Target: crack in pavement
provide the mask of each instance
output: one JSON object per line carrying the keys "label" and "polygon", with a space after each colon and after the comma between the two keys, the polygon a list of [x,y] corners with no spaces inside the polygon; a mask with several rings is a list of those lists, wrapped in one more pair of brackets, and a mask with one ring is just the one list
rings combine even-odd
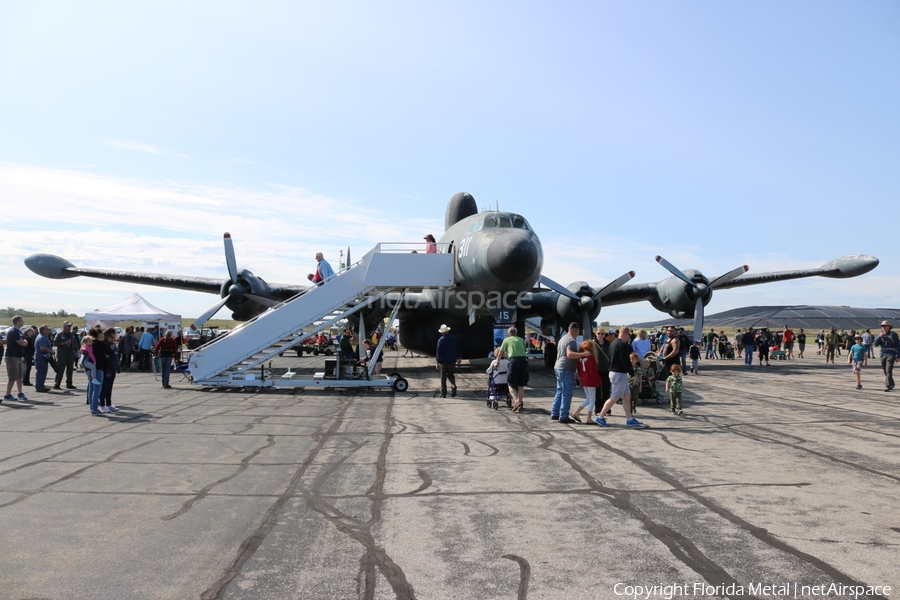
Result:
{"label": "crack in pavement", "polygon": [[110,455],[105,460],[93,462],[64,476],[45,484],[39,488],[22,492],[22,496],[4,504],[0,504],[0,508],[8,507],[19,503],[33,496],[41,493],[60,483],[74,478],[88,470],[96,466],[107,463],[111,463],[115,458],[125,453],[153,443],[162,438],[153,438],[155,439],[146,440],[132,447],[121,450]]}
{"label": "crack in pavement", "polygon": [[[738,427],[746,427],[751,426],[746,424],[720,425],[707,420],[711,425],[728,431],[733,434],[745,437],[766,444],[777,444],[791,448],[861,471],[900,482],[900,477],[874,469],[812,449],[804,447],[798,443],[785,442],[775,437],[771,437],[755,434],[745,431],[740,431]],[[753,425],[752,427],[763,431],[773,436],[777,436],[782,434],[758,425]]]}
{"label": "crack in pavement", "polygon": [[[381,520],[384,491],[384,486],[387,470],[387,455],[390,443],[395,435],[392,433],[393,413],[395,398],[392,393],[386,409],[386,416],[384,426],[384,438],[379,451],[375,480],[367,492],[371,497],[371,518],[364,532],[368,550],[361,560],[361,566],[374,561],[383,575],[391,586],[398,600],[415,600],[415,595],[414,589],[400,566],[394,562],[384,549],[376,545],[370,529]],[[366,595],[374,597],[375,585],[371,579],[367,578]]]}
{"label": "crack in pavement", "polygon": [[[520,419],[519,424],[526,432],[537,436],[541,441],[538,447],[555,453],[587,483],[593,494],[605,499],[614,507],[624,512],[634,519],[640,522],[645,530],[669,549],[673,556],[713,585],[727,585],[739,583],[722,566],[708,557],[686,536],[654,520],[647,514],[631,503],[631,493],[606,487],[601,481],[588,473],[569,453],[551,448],[555,440],[554,435],[540,433]],[[615,452],[630,461],[635,462],[626,452]],[[582,432],[578,433],[595,443],[598,441]],[[606,444],[600,444],[610,450],[614,449]]]}
{"label": "crack in pavement", "polygon": [[266,512],[260,524],[255,531],[242,542],[238,549],[237,555],[222,575],[201,594],[201,600],[209,600],[222,598],[228,585],[237,577],[243,566],[255,553],[276,524],[278,516],[289,499],[295,495],[300,484],[301,479],[305,474],[325,445],[331,433],[338,430],[342,424],[343,418],[349,408],[350,404],[345,402],[340,404],[333,414],[334,419],[328,431],[323,433],[322,429],[327,421],[320,423],[311,437],[317,442],[301,465],[295,472],[286,488]]}
{"label": "crack in pavement", "polygon": [[787,539],[801,541],[818,543],[841,544],[847,544],[877,547],[887,547],[900,546],[900,543],[882,542],[868,542],[848,540],[835,540],[824,538],[819,538],[815,539],[789,536],[776,536],[782,539]]}
{"label": "crack in pavement", "polygon": [[195,504],[203,499],[209,494],[212,489],[233,479],[242,473],[249,467],[250,461],[261,453],[262,451],[275,445],[274,435],[268,435],[266,444],[256,449],[250,454],[242,459],[237,469],[231,474],[205,486],[191,498],[183,503],[182,507],[178,511],[160,518],[165,521],[173,520],[189,511]]}
{"label": "crack in pavement", "polygon": [[864,427],[856,425],[850,424],[844,424],[843,426],[845,427],[859,430],[886,436],[900,438],[900,434],[895,434]]}
{"label": "crack in pavement", "polygon": [[513,554],[504,554],[501,557],[518,563],[520,568],[520,580],[517,592],[517,600],[526,600],[529,581],[530,579],[530,565],[526,559]]}
{"label": "crack in pavement", "polygon": [[677,445],[670,441],[666,435],[659,431],[649,430],[648,428],[647,432],[656,435],[660,436],[663,442],[672,447],[681,450],[691,452],[695,452],[702,453],[702,451],[694,449],[685,448]]}
{"label": "crack in pavement", "polygon": [[[623,458],[658,479],[666,483],[694,500],[709,510],[730,522],[772,548],[793,556],[828,575],[835,582],[853,586],[862,586],[863,584],[822,560],[798,549],[783,541],[763,528],[754,525],[698,493],[685,487],[673,476],[621,450],[594,438],[588,438],[595,444]],[[876,599],[885,600],[883,596],[870,596]],[[720,582],[709,581],[715,585],[720,585]]]}
{"label": "crack in pavement", "polygon": [[412,491],[398,494],[382,494],[378,497],[381,499],[399,497],[408,497],[416,495],[428,488],[433,484],[433,481],[429,474],[424,469],[418,468],[417,473],[422,480],[422,484]]}
{"label": "crack in pavement", "polygon": [[[20,470],[29,467],[53,460],[58,457],[86,447],[115,435],[113,432],[96,439],[87,441],[83,443],[68,449],[60,451],[45,458],[26,463],[4,471],[0,471],[0,476],[6,475]],[[69,438],[66,440],[44,446],[35,450],[44,449],[76,438]]]}
{"label": "crack in pavement", "polygon": [[[415,600],[415,592],[403,570],[375,540],[371,529],[380,522],[384,497],[384,485],[387,469],[387,453],[394,435],[392,431],[397,422],[393,416],[394,398],[392,394],[387,407],[383,430],[383,438],[376,463],[375,479],[364,495],[370,500],[370,518],[363,522],[340,511],[319,493],[326,480],[364,444],[354,444],[349,452],[334,462],[315,479],[309,490],[303,490],[303,496],[310,508],[322,515],[340,531],[361,544],[366,549],[359,561],[360,566],[357,580],[360,587],[360,597],[374,599],[377,582],[376,569],[386,580],[399,600]],[[421,490],[431,485],[430,477],[423,471],[419,471],[420,476],[423,480]]]}

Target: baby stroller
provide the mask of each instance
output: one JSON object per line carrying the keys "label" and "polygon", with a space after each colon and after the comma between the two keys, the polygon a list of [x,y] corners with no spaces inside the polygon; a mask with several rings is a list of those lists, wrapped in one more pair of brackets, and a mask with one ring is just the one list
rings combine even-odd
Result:
{"label": "baby stroller", "polygon": [[510,409],[512,405],[512,399],[509,393],[509,389],[507,383],[496,383],[495,378],[496,369],[488,373],[488,389],[486,393],[486,403],[488,408],[492,408],[496,410],[499,408],[499,403],[505,399],[506,405]]}
{"label": "baby stroller", "polygon": [[724,344],[724,351],[722,354],[722,359],[735,359],[735,352],[733,344],[729,341]]}
{"label": "baby stroller", "polygon": [[659,403],[660,397],[656,387],[657,374],[659,367],[658,355],[654,352],[648,352],[644,357],[642,364],[644,367],[644,372],[641,377],[639,392],[638,397],[644,405],[651,399]]}

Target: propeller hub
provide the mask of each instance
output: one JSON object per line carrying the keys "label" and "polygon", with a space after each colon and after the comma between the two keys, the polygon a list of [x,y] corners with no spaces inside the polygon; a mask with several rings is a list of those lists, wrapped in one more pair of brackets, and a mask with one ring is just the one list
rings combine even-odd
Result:
{"label": "propeller hub", "polygon": [[235,299],[239,298],[244,292],[241,286],[235,283],[230,286],[228,290],[228,294],[230,298]]}

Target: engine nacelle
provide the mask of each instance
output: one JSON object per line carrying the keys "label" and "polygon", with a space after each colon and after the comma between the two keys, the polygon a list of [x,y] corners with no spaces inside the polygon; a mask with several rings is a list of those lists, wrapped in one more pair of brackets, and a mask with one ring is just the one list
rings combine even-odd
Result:
{"label": "engine nacelle", "polygon": [[[556,334],[556,328],[564,328],[571,322],[583,323],[585,312],[587,312],[592,320],[596,319],[602,309],[600,299],[589,302],[580,302],[553,291],[534,293],[531,300],[531,309],[541,316],[541,327],[543,335],[552,336]],[[568,284],[567,289],[580,297],[592,298],[596,291],[585,282],[580,281]]]}
{"label": "engine nacelle", "polygon": [[[656,296],[650,299],[651,305],[658,310],[667,313],[676,319],[693,318],[697,299],[696,288],[673,276],[660,282],[656,287]],[[696,270],[685,270],[684,274],[692,280],[700,289],[703,300],[703,305],[706,306],[712,297],[712,290],[708,287],[709,281],[702,273]]]}
{"label": "engine nacelle", "polygon": [[272,292],[269,286],[263,279],[256,276],[246,269],[239,272],[237,283],[232,283],[230,279],[224,281],[220,290],[220,296],[228,299],[225,306],[232,311],[232,318],[241,321],[245,321],[265,311],[267,307],[245,296],[245,294],[252,294],[268,298],[272,297]]}
{"label": "engine nacelle", "polygon": [[[592,320],[600,313],[600,302],[598,300],[586,305],[558,293],[556,307],[557,317],[558,323],[564,326],[571,322],[576,322],[581,323],[584,317],[585,311],[590,312]],[[584,281],[577,281],[568,285],[567,289],[580,297],[591,297],[597,292]]]}

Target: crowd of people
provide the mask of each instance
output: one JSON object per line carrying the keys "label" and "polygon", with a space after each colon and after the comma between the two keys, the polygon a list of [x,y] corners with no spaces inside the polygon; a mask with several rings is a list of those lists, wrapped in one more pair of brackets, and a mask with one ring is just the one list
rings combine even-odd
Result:
{"label": "crowd of people", "polygon": [[[163,388],[171,388],[169,381],[173,360],[177,360],[181,346],[178,336],[167,330],[160,338],[159,328],[127,328],[121,333],[114,327],[103,328],[99,324],[83,332],[69,321],[63,322],[61,329],[56,331],[46,325],[25,327],[23,317],[17,315],[12,318],[12,327],[6,331],[6,339],[0,343],[0,358],[5,357],[8,381],[5,394],[1,401],[28,401],[23,387],[33,386],[35,393],[51,393],[48,380],[50,370],[54,371],[52,390],[62,390],[64,382],[66,390],[77,390],[74,379],[75,373],[85,372],[85,398],[91,414],[97,415],[118,412],[119,408],[112,401],[116,375],[125,371],[149,371],[153,367],[151,360],[156,360],[161,376]],[[13,396],[13,387],[18,395]]]}
{"label": "crowd of people", "polygon": [[[590,332],[579,346],[576,341],[581,332],[581,325],[574,321],[558,342],[555,365],[556,390],[551,406],[551,420],[566,423],[582,423],[581,413],[587,408],[587,422],[606,427],[611,426],[606,419],[617,402],[623,403],[627,427],[638,428],[644,424],[636,419],[638,393],[648,384],[656,395],[656,381],[664,382],[673,415],[684,415],[681,399],[684,388],[683,375],[688,372],[699,373],[699,362],[704,344],[707,360],[743,358],[746,365],[753,365],[754,358],[768,366],[771,352],[780,352],[786,360],[804,356],[807,336],[803,328],[795,333],[789,326],[771,334],[767,329],[737,330],[732,339],[723,332],[711,330],[700,340],[691,341],[684,329],[672,326],[650,333],[641,329],[635,334],[628,326],[615,330],[600,326],[594,334]],[[844,348],[857,380],[857,389],[863,389],[858,375],[873,353],[873,347],[880,347],[882,367],[885,377],[885,391],[894,390],[893,367],[900,354],[900,340],[888,321],[883,321],[881,334],[875,336],[868,330],[864,333],[837,333],[833,327],[829,333],[822,331],[819,353],[830,358]],[[487,373],[512,379],[513,369],[507,341],[518,333],[511,327],[502,346],[496,349]],[[585,400],[572,411],[572,401],[576,378],[584,391]],[[515,402],[514,409],[521,410],[524,388],[509,384]],[[438,368],[452,371],[451,360],[438,361]],[[644,358],[655,352],[656,363]],[[526,341],[520,340],[524,357]],[[442,397],[446,391],[442,383]]]}
{"label": "crowd of people", "polygon": [[[770,333],[768,329],[737,330],[733,338],[712,329],[693,343],[682,328],[671,326],[649,334],[644,329],[635,334],[626,326],[617,331],[601,326],[578,346],[580,324],[573,322],[558,342],[554,371],[557,381],[550,419],[564,423],[581,422],[581,412],[587,408],[587,421],[609,427],[606,418],[615,404],[622,401],[628,427],[643,427],[636,417],[636,402],[643,377],[653,382],[664,381],[673,414],[682,415],[683,373],[698,373],[701,350],[705,343],[706,360],[741,358],[751,367],[755,358],[769,366],[770,352],[781,352],[786,359],[793,359],[795,344],[798,358],[803,358],[807,337],[803,328],[795,334],[786,324],[781,331]],[[170,373],[181,352],[181,334],[166,330],[161,336],[158,328],[126,328],[121,334],[114,328],[94,327],[82,333],[68,320],[58,332],[46,326],[23,328],[24,318],[16,315],[4,341],[0,339],[0,359],[5,351],[8,381],[3,401],[27,401],[23,386],[33,386],[37,393],[51,392],[46,382],[51,367],[55,373],[53,389],[61,390],[64,378],[66,389],[76,390],[72,373],[83,370],[87,377],[86,400],[92,414],[104,414],[120,410],[111,402],[116,375],[124,371],[149,371],[156,360],[163,388],[170,388]],[[888,321],[881,322],[882,333],[822,330],[816,336],[817,352],[831,362],[845,350],[858,388],[862,390],[861,373],[879,346],[886,392],[894,390],[893,367],[900,354],[900,340]],[[494,353],[488,373],[501,374],[512,395],[514,412],[523,410],[525,387],[529,382],[527,348],[538,348],[542,340],[534,334],[523,340],[512,326]],[[435,367],[441,372],[441,397],[457,393],[455,371],[461,361],[460,344],[447,325],[440,326]],[[348,328],[336,340],[342,354],[364,365],[374,364],[374,373],[379,374],[383,357],[376,347],[383,333],[380,327],[354,351],[355,338]],[[573,412],[571,406],[576,373],[586,398]],[[393,329],[387,331],[386,348],[397,351],[399,343]],[[323,332],[310,342],[327,347],[335,342]],[[645,356],[656,351],[658,360],[655,368]]]}

